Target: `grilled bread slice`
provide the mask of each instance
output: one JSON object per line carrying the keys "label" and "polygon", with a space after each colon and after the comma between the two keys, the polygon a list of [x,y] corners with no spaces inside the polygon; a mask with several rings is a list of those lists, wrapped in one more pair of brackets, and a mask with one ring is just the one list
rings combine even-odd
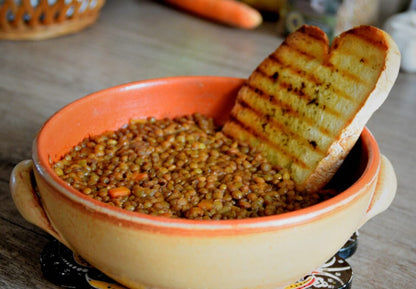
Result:
{"label": "grilled bread slice", "polygon": [[359,26],[343,33],[335,39],[330,47],[326,34],[320,28],[305,25],[288,36],[282,44],[255,69],[240,90],[229,120],[222,130],[228,135],[240,141],[246,142],[260,149],[272,163],[288,169],[299,190],[315,192],[325,186],[333,176],[359,137],[366,123],[375,110],[384,102],[398,74],[400,63],[400,54],[396,45],[388,34],[372,26]]}

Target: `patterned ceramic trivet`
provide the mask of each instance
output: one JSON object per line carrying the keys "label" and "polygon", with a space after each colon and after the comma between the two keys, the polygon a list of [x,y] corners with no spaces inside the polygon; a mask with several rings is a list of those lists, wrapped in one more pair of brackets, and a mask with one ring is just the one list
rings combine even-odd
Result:
{"label": "patterned ceramic trivet", "polygon": [[352,281],[352,269],[350,265],[342,258],[337,254],[316,270],[312,272],[297,282],[284,288],[285,289],[323,289],[350,289]]}
{"label": "patterned ceramic trivet", "polygon": [[[43,274],[46,279],[55,284],[64,288],[83,289],[126,289],[126,287],[122,286],[90,265],[81,257],[73,252],[56,240],[54,239],[48,242],[41,253],[40,263]],[[355,251],[357,247],[357,239],[358,235],[356,232],[337,254],[320,267],[297,282],[284,288],[285,289],[347,289],[351,288],[352,278],[353,273],[351,267],[345,259],[351,256]]]}
{"label": "patterned ceramic trivet", "polygon": [[353,255],[355,252],[357,248],[358,244],[358,238],[359,234],[358,231],[352,235],[346,243],[338,252],[338,254],[341,258],[346,259]]}
{"label": "patterned ceramic trivet", "polygon": [[126,289],[87,263],[84,259],[67,248],[58,241],[53,239],[45,245],[40,258],[41,267],[44,277],[51,282],[64,288],[85,289]]}

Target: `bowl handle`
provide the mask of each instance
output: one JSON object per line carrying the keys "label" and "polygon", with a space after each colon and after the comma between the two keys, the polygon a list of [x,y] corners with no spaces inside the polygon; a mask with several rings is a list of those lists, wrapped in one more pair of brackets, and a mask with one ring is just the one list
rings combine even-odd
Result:
{"label": "bowl handle", "polygon": [[33,162],[30,160],[24,160],[17,164],[12,171],[10,179],[10,189],[12,198],[19,212],[26,220],[42,229],[70,248],[68,244],[54,228],[51,223],[44,209],[39,196],[35,190],[34,182],[36,182],[33,176]]}
{"label": "bowl handle", "polygon": [[393,167],[391,163],[387,157],[381,154],[381,160],[379,173],[377,182],[376,187],[366,214],[360,226],[360,227],[364,224],[369,220],[378,214],[384,211],[389,207],[393,200],[396,193],[397,187],[397,180],[395,172]]}

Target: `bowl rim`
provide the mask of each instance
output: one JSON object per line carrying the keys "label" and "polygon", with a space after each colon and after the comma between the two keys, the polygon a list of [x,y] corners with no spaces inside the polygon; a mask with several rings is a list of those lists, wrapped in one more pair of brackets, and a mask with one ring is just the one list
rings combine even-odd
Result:
{"label": "bowl rim", "polygon": [[126,83],[97,91],[76,100],[61,108],[47,120],[33,141],[32,150],[32,158],[36,172],[55,190],[59,192],[60,197],[91,213],[93,213],[98,217],[108,218],[117,223],[123,222],[123,225],[137,227],[154,231],[172,232],[176,230],[186,234],[193,234],[197,231],[210,234],[232,234],[238,231],[250,232],[266,230],[277,227],[282,228],[307,223],[330,214],[337,208],[345,206],[360,197],[361,190],[373,183],[378,174],[380,163],[380,154],[378,145],[372,133],[365,127],[361,134],[362,146],[368,150],[368,160],[361,176],[347,189],[330,199],[302,209],[276,215],[252,218],[225,220],[193,220],[182,218],[174,218],[158,216],[154,216],[136,212],[131,212],[121,208],[115,207],[91,198],[85,195],[68,185],[55,174],[46,157],[39,156],[40,149],[39,141],[42,137],[42,133],[47,127],[59,114],[71,109],[75,105],[81,105],[88,98],[95,97],[115,91],[137,89],[144,85],[168,84],[172,82],[202,81],[244,81],[244,79],[232,77],[212,76],[176,76],[174,77],[157,78]]}

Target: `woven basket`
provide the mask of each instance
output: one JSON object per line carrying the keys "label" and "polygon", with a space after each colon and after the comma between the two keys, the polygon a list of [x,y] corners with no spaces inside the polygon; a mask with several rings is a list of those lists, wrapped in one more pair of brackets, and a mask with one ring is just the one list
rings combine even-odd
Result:
{"label": "woven basket", "polygon": [[40,40],[77,32],[94,23],[97,19],[101,9],[106,0],[0,0],[0,39],[23,40]]}

